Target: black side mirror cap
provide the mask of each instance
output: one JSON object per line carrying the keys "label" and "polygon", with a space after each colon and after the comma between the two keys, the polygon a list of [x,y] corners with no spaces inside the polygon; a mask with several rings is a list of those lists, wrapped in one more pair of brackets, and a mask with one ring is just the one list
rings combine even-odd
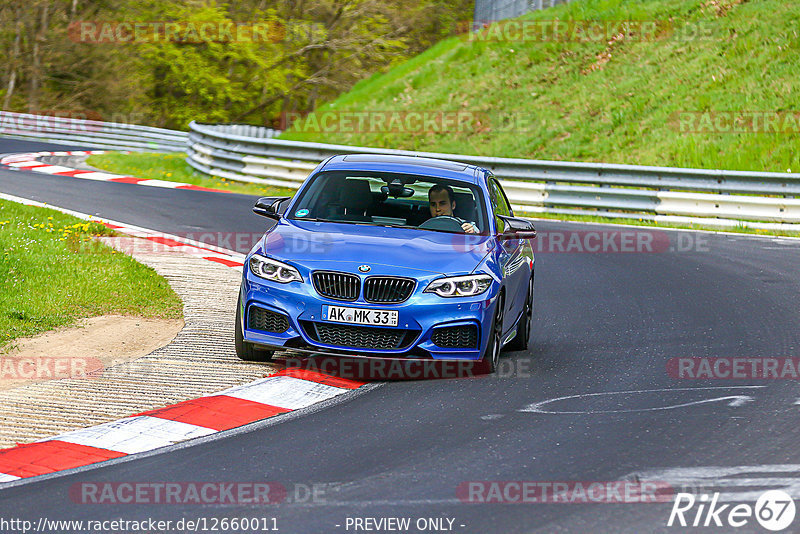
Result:
{"label": "black side mirror cap", "polygon": [[505,239],[535,239],[537,234],[534,226],[532,222],[526,219],[508,216],[498,215],[498,216],[504,223],[504,228],[501,236]]}
{"label": "black side mirror cap", "polygon": [[279,220],[288,206],[288,201],[291,197],[261,197],[256,202],[253,208],[253,212],[258,215],[267,217],[275,220]]}

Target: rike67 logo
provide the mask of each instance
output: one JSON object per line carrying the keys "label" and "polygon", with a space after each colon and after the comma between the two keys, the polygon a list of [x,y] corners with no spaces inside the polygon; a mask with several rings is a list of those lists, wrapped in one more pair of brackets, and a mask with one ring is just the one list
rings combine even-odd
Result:
{"label": "rike67 logo", "polygon": [[687,493],[677,493],[668,521],[667,526],[740,527],[747,525],[754,518],[764,528],[771,531],[782,531],[791,525],[795,517],[796,510],[794,501],[789,494],[781,490],[769,490],[760,496],[754,506],[745,503],[735,504],[719,504],[720,493],[714,493],[710,499],[707,494],[695,495]]}

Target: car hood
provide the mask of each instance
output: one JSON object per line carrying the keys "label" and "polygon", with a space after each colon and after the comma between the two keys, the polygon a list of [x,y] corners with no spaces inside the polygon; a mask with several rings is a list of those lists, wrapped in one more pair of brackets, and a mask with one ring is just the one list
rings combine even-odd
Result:
{"label": "car hood", "polygon": [[260,248],[266,255],[293,263],[299,263],[311,269],[334,268],[349,270],[365,264],[371,267],[371,274],[396,273],[410,270],[423,271],[429,274],[460,274],[472,272],[495,244],[491,236],[459,234],[403,228],[354,224],[281,219],[261,240]]}

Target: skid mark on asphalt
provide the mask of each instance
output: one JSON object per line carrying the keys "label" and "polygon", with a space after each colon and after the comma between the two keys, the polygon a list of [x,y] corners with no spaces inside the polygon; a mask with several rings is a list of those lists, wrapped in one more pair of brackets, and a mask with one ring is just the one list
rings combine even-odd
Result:
{"label": "skid mark on asphalt", "polygon": [[766,387],[766,386],[755,385],[753,386],[731,386],[688,388],[672,388],[590,393],[558,397],[530,404],[517,411],[525,413],[556,414],[579,414],[630,413],[669,410],[711,403],[724,402],[730,407],[739,407],[755,400],[752,396],[739,394],[735,395],[716,396],[687,402],[670,403],[665,400],[662,405],[642,408],[601,409],[567,410],[560,410],[556,408],[551,408],[550,405],[563,401],[593,399],[600,397],[627,396],[636,396],[667,393],[709,391],[710,395],[716,395],[718,391],[731,390],[754,390]]}
{"label": "skid mark on asphalt", "polygon": [[767,490],[778,489],[784,491],[794,498],[800,498],[800,464],[766,464],[764,465],[679,467],[638,471],[629,474],[623,479],[641,482],[656,482],[668,484],[674,493],[682,492],[694,495],[720,493],[719,502],[755,502]]}

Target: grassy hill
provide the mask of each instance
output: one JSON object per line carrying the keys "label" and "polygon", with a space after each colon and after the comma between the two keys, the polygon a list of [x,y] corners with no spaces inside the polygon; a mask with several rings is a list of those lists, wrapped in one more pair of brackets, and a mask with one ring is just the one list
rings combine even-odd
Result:
{"label": "grassy hill", "polygon": [[[377,115],[393,112],[463,113],[478,118],[460,131],[404,127],[390,131],[363,131],[341,122],[326,133],[309,126],[285,133],[283,138],[402,149],[544,159],[749,170],[800,171],[800,3],[775,0],[577,0],[572,3],[525,15],[513,23],[524,22],[531,28],[547,28],[551,20],[573,21],[580,30],[570,40],[547,33],[544,37],[517,39],[508,21],[472,37],[452,37],[388,72],[365,80],[337,100],[317,110],[317,117],[357,110]],[[605,21],[612,29],[621,21],[646,21],[651,31],[607,32],[592,38],[586,21]],[[761,120],[752,129],[753,112],[775,113],[778,121],[763,127]],[[721,131],[730,119],[726,111],[742,120],[744,134]]]}

